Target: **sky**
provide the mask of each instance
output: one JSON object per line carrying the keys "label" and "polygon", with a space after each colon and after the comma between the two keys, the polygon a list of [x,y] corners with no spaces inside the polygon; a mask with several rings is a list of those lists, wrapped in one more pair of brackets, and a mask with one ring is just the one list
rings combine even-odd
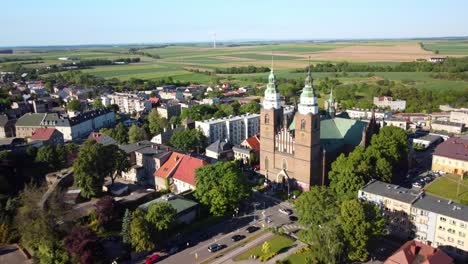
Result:
{"label": "sky", "polygon": [[1,11],[0,20],[0,46],[76,45],[87,44],[156,43],[201,42],[212,41],[214,31],[219,41],[269,40],[371,39],[378,38],[405,38],[459,36],[468,36],[468,0],[390,0],[386,1],[372,0],[328,0],[324,1],[310,0],[185,0],[76,0],[21,0],[9,1],[5,0],[0,6]]}

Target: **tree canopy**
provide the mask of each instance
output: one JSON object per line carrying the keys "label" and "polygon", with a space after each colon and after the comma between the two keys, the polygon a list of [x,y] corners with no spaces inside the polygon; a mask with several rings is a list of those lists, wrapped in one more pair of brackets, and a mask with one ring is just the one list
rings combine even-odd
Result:
{"label": "tree canopy", "polygon": [[67,105],[67,107],[66,105],[68,111],[77,112],[82,110],[81,102],[79,100],[75,99],[71,100]]}
{"label": "tree canopy", "polygon": [[156,135],[162,133],[164,129],[168,127],[169,123],[167,119],[160,116],[157,110],[158,109],[152,109],[148,117],[149,127],[151,134]]}
{"label": "tree canopy", "polygon": [[146,215],[146,220],[152,225],[156,232],[165,231],[169,229],[174,222],[177,212],[169,203],[165,202],[152,203],[148,208],[148,211]]}
{"label": "tree canopy", "polygon": [[201,167],[196,170],[196,186],[195,197],[199,199],[201,203],[209,207],[212,214],[215,215],[220,216],[232,211],[239,206],[239,203],[250,195],[250,190],[247,183],[245,175],[240,171],[235,162],[219,162],[212,165],[204,166]]}
{"label": "tree canopy", "polygon": [[206,138],[200,130],[196,129],[186,129],[181,131],[175,131],[171,137],[170,141],[173,146],[178,149],[187,152],[193,152],[202,150],[206,144]]}
{"label": "tree canopy", "polygon": [[128,134],[129,143],[131,144],[134,143],[141,141],[145,139],[145,134],[143,129],[134,124],[130,127]]}
{"label": "tree canopy", "polygon": [[155,245],[152,241],[151,233],[151,229],[150,225],[145,218],[145,213],[140,209],[138,208],[133,212],[130,226],[131,242],[132,247],[136,250],[136,252],[148,251],[155,247]]}

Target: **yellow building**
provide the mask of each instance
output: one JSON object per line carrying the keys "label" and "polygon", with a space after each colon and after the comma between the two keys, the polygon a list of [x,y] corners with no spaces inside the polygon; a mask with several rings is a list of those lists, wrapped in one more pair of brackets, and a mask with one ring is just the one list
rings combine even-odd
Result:
{"label": "yellow building", "polygon": [[461,175],[465,175],[468,171],[468,140],[459,138],[450,138],[438,146],[437,147],[433,155],[432,166],[432,170],[437,171],[442,171],[455,174]]}

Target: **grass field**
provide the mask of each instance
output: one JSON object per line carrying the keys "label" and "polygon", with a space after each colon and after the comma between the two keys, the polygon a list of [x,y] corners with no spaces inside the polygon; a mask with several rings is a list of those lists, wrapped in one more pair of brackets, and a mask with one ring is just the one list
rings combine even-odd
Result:
{"label": "grass field", "polygon": [[[281,252],[279,251],[285,250],[289,247],[294,243],[294,240],[288,237],[279,235],[276,235],[276,236],[269,240],[268,241],[270,244],[271,250],[270,248],[270,253]],[[262,246],[263,242],[261,244],[249,249],[240,255],[235,258],[234,261],[240,261],[249,259],[249,257],[253,255],[257,256],[261,256],[265,254],[262,251]]]}
{"label": "grass field", "polygon": [[426,191],[431,194],[444,198],[453,200],[454,201],[468,205],[468,179],[464,178],[460,183],[459,195],[457,197],[457,183],[461,176],[451,174],[447,174],[442,177],[440,177],[426,187]]}
{"label": "grass field", "polygon": [[[190,72],[188,69],[212,70],[216,68],[224,68],[236,66],[270,66],[272,51],[274,55],[274,65],[275,71],[280,78],[304,78],[304,73],[293,73],[293,70],[307,66],[309,56],[311,56],[311,63],[347,61],[377,65],[392,65],[399,62],[434,56],[431,50],[438,49],[443,56],[452,55],[457,56],[468,55],[468,42],[459,40],[449,41],[424,41],[425,51],[419,45],[417,40],[412,41],[368,41],[356,42],[286,43],[262,45],[253,45],[233,47],[221,46],[215,49],[207,45],[181,45],[158,48],[141,49],[142,52],[159,55],[162,59],[155,59],[145,56],[128,54],[128,49],[133,46],[105,46],[74,48],[65,47],[37,48],[21,48],[14,51],[18,54],[9,55],[1,54],[0,57],[18,57],[28,59],[39,57],[43,58],[42,63],[32,64],[25,64],[25,67],[43,67],[48,65],[61,63],[58,57],[78,57],[82,59],[112,59],[132,57],[140,57],[142,62],[125,65],[97,66],[83,71],[105,78],[117,78],[124,80],[135,78],[154,80],[171,77],[175,80],[196,82],[201,83],[209,81],[213,78],[201,73]],[[459,88],[468,88],[467,82],[457,81],[436,80],[431,78],[428,73],[405,73],[383,72],[374,75],[396,81],[407,80],[414,80],[416,87],[435,89],[450,87]],[[250,85],[254,86],[259,83],[258,78],[266,80],[268,73],[258,73],[256,74],[218,75],[222,78],[241,85]],[[368,82],[367,73],[348,73],[348,77],[337,77],[343,83]],[[336,78],[332,73],[314,73],[314,79],[325,77]],[[2,66],[12,63],[0,63],[0,72]]]}
{"label": "grass field", "polygon": [[301,264],[306,263],[306,260],[307,252],[303,252],[305,253],[296,253],[289,256],[285,259],[284,259],[282,263],[287,264]]}

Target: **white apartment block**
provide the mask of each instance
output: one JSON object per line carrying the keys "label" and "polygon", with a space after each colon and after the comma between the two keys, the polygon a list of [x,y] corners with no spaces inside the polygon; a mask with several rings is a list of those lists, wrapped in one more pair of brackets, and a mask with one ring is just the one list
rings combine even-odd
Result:
{"label": "white apartment block", "polygon": [[[371,119],[372,117],[372,111],[373,110],[369,109],[351,108],[353,109],[347,109],[346,111],[348,115],[351,119],[359,119],[357,120],[366,119]],[[374,114],[376,119],[388,119],[392,117],[392,112],[389,111],[377,110],[378,109],[374,110]]]}
{"label": "white apartment block", "polygon": [[407,239],[416,239],[434,247],[438,247],[451,256],[459,260],[464,261],[468,260],[468,206],[462,205],[449,200],[429,195],[422,191],[417,191],[405,188],[395,185],[373,180],[361,189],[358,194],[360,200],[367,201],[377,205],[386,219],[388,224],[388,230],[394,235]]}
{"label": "white apartment block", "polygon": [[[114,104],[118,105],[120,112],[131,114],[132,113],[136,113],[146,111],[150,111],[152,106],[150,102],[142,98],[135,94],[127,93],[115,93],[108,96],[110,100],[110,104]],[[102,102],[105,106],[108,102],[103,99],[102,98]]]}
{"label": "white apartment block", "polygon": [[238,116],[233,116],[217,119],[212,118],[212,119],[201,121],[195,121],[195,127],[201,130],[208,140],[208,145],[218,140],[224,141],[228,141],[234,145],[238,145],[247,138],[254,135],[259,133],[260,129],[260,114],[246,114]]}
{"label": "white apartment block", "polygon": [[386,96],[382,96],[384,97],[374,97],[373,100],[375,106],[385,108],[383,107],[388,107],[392,110],[405,110],[406,106],[406,101],[404,100],[399,100],[395,99],[395,101],[392,97]]}

